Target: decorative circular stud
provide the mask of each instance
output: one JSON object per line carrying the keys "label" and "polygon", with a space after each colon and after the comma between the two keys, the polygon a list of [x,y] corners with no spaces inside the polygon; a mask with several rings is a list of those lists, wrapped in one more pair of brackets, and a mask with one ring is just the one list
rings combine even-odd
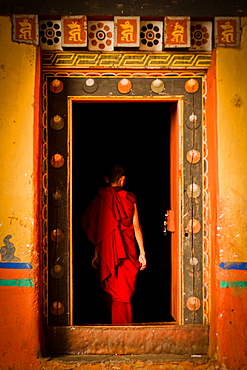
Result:
{"label": "decorative circular stud", "polygon": [[63,90],[64,86],[62,81],[57,79],[54,79],[50,84],[50,90],[54,93],[59,93]]}
{"label": "decorative circular stud", "polygon": [[83,90],[88,93],[93,93],[97,91],[98,87],[98,85],[95,79],[91,78],[87,78],[83,84]]}
{"label": "decorative circular stud", "polygon": [[125,94],[130,92],[132,87],[132,85],[131,81],[125,78],[121,79],[118,83],[118,91],[121,93]]}
{"label": "decorative circular stud", "polygon": [[51,118],[50,122],[50,126],[55,130],[62,130],[64,126],[64,119],[59,115],[55,115],[55,116]]}
{"label": "decorative circular stud", "polygon": [[192,129],[197,129],[200,125],[200,123],[196,115],[194,114],[192,114],[190,115],[188,120],[186,120],[186,125],[189,129],[194,130]]}
{"label": "decorative circular stud", "polygon": [[192,219],[191,218],[187,224],[187,228],[190,233],[198,233],[200,231],[201,227],[200,221],[196,220],[198,219],[193,218]]}
{"label": "decorative circular stud", "polygon": [[191,198],[197,198],[200,194],[201,192],[200,188],[197,184],[193,183],[191,184],[187,187],[187,191],[186,191],[188,196]]}
{"label": "decorative circular stud", "polygon": [[191,114],[189,117],[190,122],[191,122],[195,123],[197,120],[197,116],[195,114]]}
{"label": "decorative circular stud", "polygon": [[64,310],[64,306],[61,302],[57,301],[54,301],[51,306],[50,309],[53,315],[59,316],[63,314],[65,309]]}
{"label": "decorative circular stud", "polygon": [[60,189],[58,188],[54,189],[51,189],[49,200],[53,206],[58,207],[60,207],[62,203],[62,193]]}
{"label": "decorative circular stud", "polygon": [[57,279],[61,278],[64,274],[64,269],[61,265],[57,264],[55,264],[51,269],[51,273],[52,277]]}
{"label": "decorative circular stud", "polygon": [[192,78],[188,80],[187,80],[185,84],[185,90],[190,93],[194,93],[199,90],[199,85],[198,81]]}
{"label": "decorative circular stud", "polygon": [[198,264],[198,259],[195,257],[192,258],[191,257],[189,263],[190,261],[190,265],[195,266]]}
{"label": "decorative circular stud", "polygon": [[51,165],[55,168],[59,168],[63,166],[64,162],[64,158],[61,154],[57,153],[53,155],[50,162],[51,162]]}
{"label": "decorative circular stud", "polygon": [[63,241],[64,239],[64,234],[63,230],[59,229],[54,229],[51,233],[51,237],[52,241],[56,242],[58,243]]}
{"label": "decorative circular stud", "polygon": [[53,192],[52,196],[55,201],[60,201],[62,199],[62,195],[60,190],[58,189],[57,188],[55,192]]}
{"label": "decorative circular stud", "polygon": [[200,301],[197,297],[191,296],[193,297],[189,297],[186,303],[187,308],[191,311],[195,311],[199,310],[199,309],[201,305]]}
{"label": "decorative circular stud", "polygon": [[161,80],[157,78],[158,79],[153,80],[151,84],[151,90],[155,93],[160,93],[164,91],[164,82]]}
{"label": "decorative circular stud", "polygon": [[201,157],[200,152],[198,150],[192,149],[187,152],[186,157],[187,161],[192,164],[195,164],[199,162]]}

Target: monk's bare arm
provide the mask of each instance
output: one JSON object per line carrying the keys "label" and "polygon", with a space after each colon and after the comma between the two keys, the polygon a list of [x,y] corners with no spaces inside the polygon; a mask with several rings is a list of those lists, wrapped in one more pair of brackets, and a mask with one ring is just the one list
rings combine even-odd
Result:
{"label": "monk's bare arm", "polygon": [[100,268],[99,267],[98,265],[99,263],[99,256],[97,251],[95,248],[94,252],[94,256],[92,260],[92,266],[96,269]]}
{"label": "monk's bare arm", "polygon": [[145,269],[146,267],[146,262],[144,246],[142,230],[139,222],[139,218],[136,204],[134,204],[134,208],[133,223],[135,235],[139,248],[140,252],[139,261],[141,265],[141,270]]}

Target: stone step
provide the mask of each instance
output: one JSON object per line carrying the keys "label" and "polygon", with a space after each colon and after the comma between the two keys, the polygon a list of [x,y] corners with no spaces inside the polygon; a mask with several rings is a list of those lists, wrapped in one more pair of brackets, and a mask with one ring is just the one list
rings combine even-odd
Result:
{"label": "stone step", "polygon": [[70,370],[74,369],[79,370],[133,370],[135,369],[142,370],[186,370],[190,369],[197,370],[212,370],[220,368],[219,364],[205,355],[162,355],[147,354],[143,355],[59,355],[40,359],[40,363],[41,365],[40,370]]}

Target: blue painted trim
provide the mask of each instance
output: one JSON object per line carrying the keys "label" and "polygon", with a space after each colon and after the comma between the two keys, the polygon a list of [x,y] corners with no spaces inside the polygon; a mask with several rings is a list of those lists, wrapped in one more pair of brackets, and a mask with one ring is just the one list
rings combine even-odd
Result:
{"label": "blue painted trim", "polygon": [[0,268],[5,269],[32,269],[32,265],[29,263],[24,263],[8,262],[0,262]]}
{"label": "blue painted trim", "polygon": [[247,262],[221,262],[220,264],[220,268],[225,269],[242,270],[247,270]]}

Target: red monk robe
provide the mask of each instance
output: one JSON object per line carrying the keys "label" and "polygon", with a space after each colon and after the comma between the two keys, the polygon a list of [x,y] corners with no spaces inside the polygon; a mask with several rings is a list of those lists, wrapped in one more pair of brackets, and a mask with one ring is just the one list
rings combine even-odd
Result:
{"label": "red monk robe", "polygon": [[135,195],[118,187],[109,186],[105,188],[100,188],[98,193],[85,212],[82,219],[83,227],[90,241],[94,244],[99,258],[100,278],[102,287],[112,298],[112,324],[124,324],[132,322],[132,317],[131,298],[134,294],[137,273],[140,265],[136,251],[136,245],[133,221],[134,208],[136,200]]}

